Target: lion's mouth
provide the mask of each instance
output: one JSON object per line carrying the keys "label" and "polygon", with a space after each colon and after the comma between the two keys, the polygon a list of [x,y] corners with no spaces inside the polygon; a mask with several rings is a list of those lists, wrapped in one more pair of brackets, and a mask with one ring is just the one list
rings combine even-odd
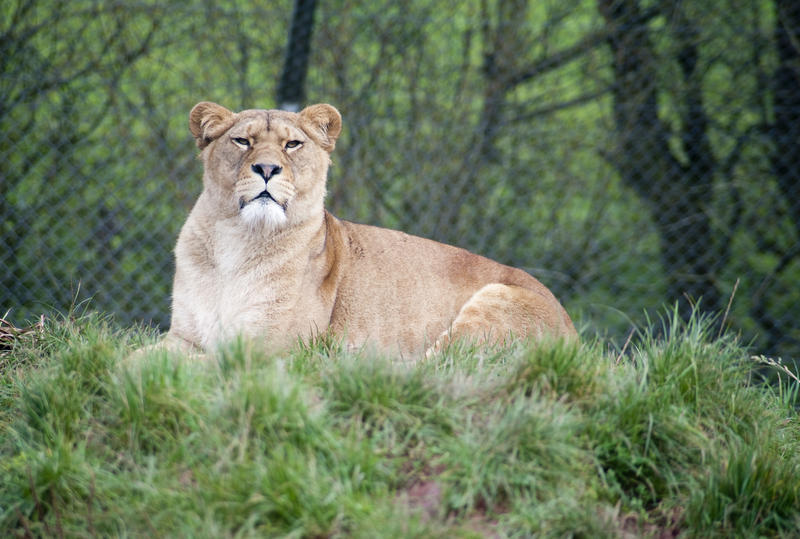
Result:
{"label": "lion's mouth", "polygon": [[240,209],[242,209],[246,206],[257,201],[261,201],[262,204],[266,204],[271,201],[273,202],[285,210],[285,205],[278,202],[266,189],[255,197],[246,202],[245,198],[240,200]]}
{"label": "lion's mouth", "polygon": [[254,201],[260,199],[272,200],[273,201],[277,202],[267,190],[264,190],[257,196],[252,200]]}

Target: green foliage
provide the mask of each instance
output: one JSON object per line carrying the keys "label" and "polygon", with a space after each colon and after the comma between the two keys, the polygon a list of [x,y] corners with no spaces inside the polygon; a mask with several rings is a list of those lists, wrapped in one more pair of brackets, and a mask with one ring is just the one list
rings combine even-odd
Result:
{"label": "green foliage", "polygon": [[[0,535],[352,536],[356,537],[521,535],[611,537],[623,534],[683,533],[688,536],[792,536],[800,522],[800,428],[795,408],[798,383],[764,358],[752,365],[746,350],[725,334],[718,338],[712,320],[697,315],[685,324],[670,310],[658,325],[643,329],[620,351],[601,339],[580,344],[514,342],[505,347],[483,348],[460,342],[417,365],[348,352],[330,335],[318,337],[279,356],[265,355],[256,343],[238,338],[203,360],[153,351],[133,359],[130,349],[152,340],[140,330],[118,331],[107,318],[89,313],[46,322],[42,333],[14,342],[1,371],[4,407],[0,410]],[[774,368],[778,385],[764,385],[754,369]]]}

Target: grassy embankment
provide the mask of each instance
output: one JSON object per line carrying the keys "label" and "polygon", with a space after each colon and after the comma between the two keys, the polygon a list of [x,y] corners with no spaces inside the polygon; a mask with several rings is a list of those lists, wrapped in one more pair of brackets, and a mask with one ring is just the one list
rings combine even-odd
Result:
{"label": "grassy embankment", "polygon": [[798,386],[788,373],[772,367],[773,385],[759,384],[753,375],[756,362],[731,337],[720,337],[701,319],[684,325],[673,318],[635,336],[622,354],[601,339],[578,346],[517,344],[494,351],[455,346],[436,358],[411,366],[343,352],[332,339],[319,339],[278,357],[267,357],[251,344],[235,341],[208,362],[190,362],[156,353],[134,366],[123,366],[123,357],[149,337],[144,332],[117,329],[101,316],[90,314],[71,320],[46,321],[26,334],[6,326],[0,354],[0,536],[349,536],[358,537],[568,535],[599,537],[680,532],[690,536],[790,536],[800,528],[800,423],[795,409]]}

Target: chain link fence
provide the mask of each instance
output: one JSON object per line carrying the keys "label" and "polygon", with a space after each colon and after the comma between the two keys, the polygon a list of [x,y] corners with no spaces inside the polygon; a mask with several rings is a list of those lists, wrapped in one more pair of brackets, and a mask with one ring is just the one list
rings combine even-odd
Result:
{"label": "chain link fence", "polygon": [[[778,0],[645,1],[417,0],[401,3],[385,0],[290,2],[20,0],[3,3],[0,12],[0,311],[17,324],[89,299],[90,308],[112,313],[123,326],[139,321],[167,328],[173,263],[171,250],[181,225],[201,188],[201,169],[187,126],[187,113],[198,100],[213,100],[233,109],[277,107],[281,92],[309,103],[330,102],[342,112],[345,124],[329,179],[328,207],[341,218],[392,227],[457,245],[528,270],[552,289],[587,333],[600,332],[621,339],[648,314],[676,301],[684,314],[697,300],[705,311],[727,313],[724,322],[762,353],[800,357],[800,14],[797,2]],[[298,23],[297,10],[314,10]]]}

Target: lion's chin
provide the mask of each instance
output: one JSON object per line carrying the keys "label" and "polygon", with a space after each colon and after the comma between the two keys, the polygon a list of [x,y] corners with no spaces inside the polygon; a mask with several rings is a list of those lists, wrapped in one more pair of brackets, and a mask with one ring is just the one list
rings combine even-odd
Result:
{"label": "lion's chin", "polygon": [[243,207],[240,211],[240,218],[252,229],[258,229],[265,228],[271,230],[277,230],[285,227],[287,223],[287,217],[284,209],[275,201],[270,198],[257,198]]}

